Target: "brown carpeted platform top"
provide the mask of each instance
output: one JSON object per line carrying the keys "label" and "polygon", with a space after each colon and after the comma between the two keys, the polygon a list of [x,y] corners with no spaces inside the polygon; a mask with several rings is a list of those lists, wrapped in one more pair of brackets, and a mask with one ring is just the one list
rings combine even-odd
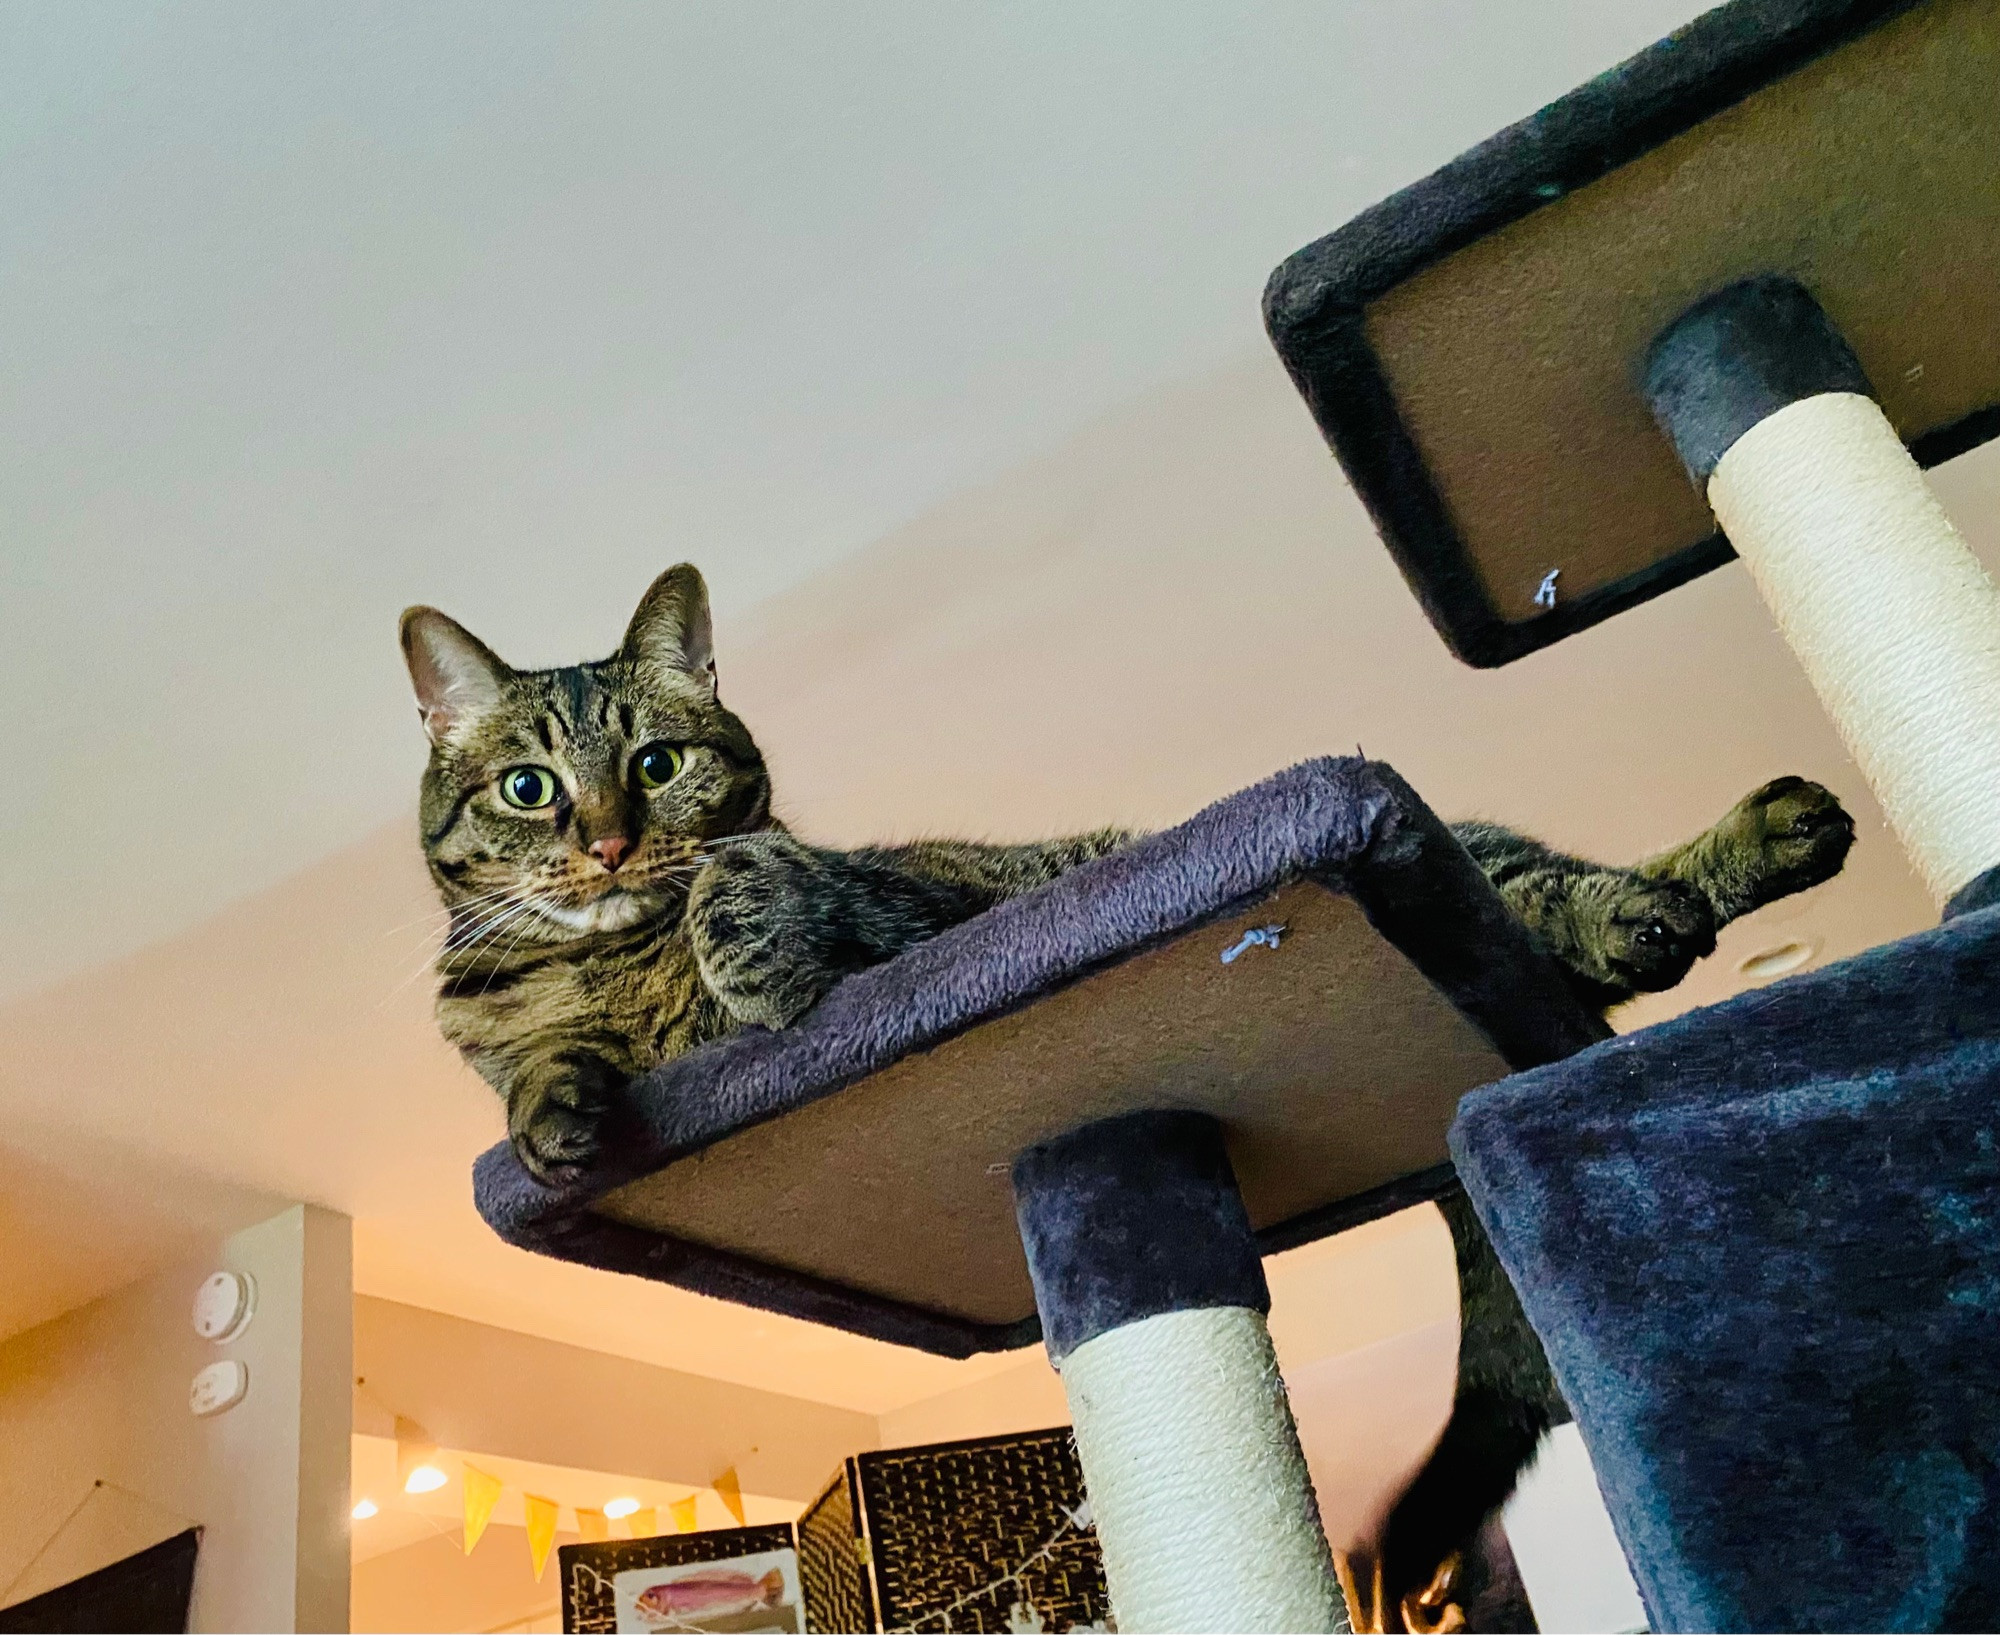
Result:
{"label": "brown carpeted platform top", "polygon": [[[1036,1307],[1016,1227],[1008,1166],[1025,1147],[1098,1118],[1141,1108],[1204,1109],[1220,1118],[1254,1227],[1271,1228],[1448,1162],[1444,1138],[1462,1093],[1508,1073],[1495,1047],[1341,894],[1301,881],[1256,905],[908,1057],[839,1094],[725,1139],[605,1196],[596,1209],[622,1222],[981,1324],[1010,1325],[1032,1318]],[[1279,947],[1251,946],[1227,966],[1219,959],[1249,928],[1283,924]]]}

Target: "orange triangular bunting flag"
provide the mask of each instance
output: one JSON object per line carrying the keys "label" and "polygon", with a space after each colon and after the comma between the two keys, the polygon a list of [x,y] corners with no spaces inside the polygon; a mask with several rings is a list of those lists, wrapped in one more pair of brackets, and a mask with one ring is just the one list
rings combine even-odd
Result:
{"label": "orange triangular bunting flag", "polygon": [[463,1469],[464,1552],[469,1555],[481,1538],[503,1487],[502,1480],[466,1462]]}
{"label": "orange triangular bunting flag", "polygon": [[715,1479],[712,1486],[740,1527],[747,1525],[746,1512],[741,1492],[740,1481],[735,1467],[731,1466]]}
{"label": "orange triangular bunting flag", "polygon": [[698,1494],[690,1494],[687,1498],[671,1501],[670,1508],[675,1526],[677,1532],[686,1533],[695,1531],[697,1526],[697,1508]]}
{"label": "orange triangular bunting flag", "polygon": [[631,1512],[628,1521],[630,1536],[635,1539],[655,1537],[658,1532],[658,1512],[656,1506],[643,1506]]}
{"label": "orange triangular bunting flag", "polygon": [[524,1504],[527,1538],[535,1577],[538,1583],[543,1575],[547,1559],[553,1544],[557,1525],[558,1506],[555,1500],[532,1494],[524,1494]]}
{"label": "orange triangular bunting flag", "polygon": [[576,1510],[580,1536],[584,1542],[601,1542],[609,1539],[609,1526],[607,1517],[601,1508],[578,1506]]}

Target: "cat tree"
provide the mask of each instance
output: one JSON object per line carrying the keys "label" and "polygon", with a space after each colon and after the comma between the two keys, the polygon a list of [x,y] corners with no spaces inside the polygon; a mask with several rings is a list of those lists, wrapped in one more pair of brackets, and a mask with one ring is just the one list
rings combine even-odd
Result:
{"label": "cat tree", "polygon": [[1740,556],[1946,919],[1944,928],[1587,1052],[1469,1097],[1452,1139],[1460,1169],[1576,1411],[1657,1629],[1994,1627],[2000,1596],[1987,1567],[2000,1536],[2000,1374],[1990,1337],[1999,1306],[2000,911],[2000,798],[2000,595],[1932,497],[1920,469],[2000,434],[2000,4],[1992,0],[1735,0],[1392,198],[1278,268],[1265,298],[1272,338],[1424,605],[1453,648],[1473,664],[1504,664]]}
{"label": "cat tree", "polygon": [[845,981],[792,1029],[749,1033],[676,1059],[636,1083],[598,1169],[558,1190],[536,1184],[505,1145],[483,1155],[474,1175],[479,1209],[500,1235],[523,1247],[954,1357],[1042,1342],[1062,1374],[1118,1624],[1123,1630],[1339,1630],[1347,1624],[1267,1330],[1262,1257],[1432,1196],[1451,1180],[1444,1135],[1462,1093],[1514,1070],[1554,1061],[1606,1036],[1450,834],[1388,767],[1351,758],[1306,763]]}

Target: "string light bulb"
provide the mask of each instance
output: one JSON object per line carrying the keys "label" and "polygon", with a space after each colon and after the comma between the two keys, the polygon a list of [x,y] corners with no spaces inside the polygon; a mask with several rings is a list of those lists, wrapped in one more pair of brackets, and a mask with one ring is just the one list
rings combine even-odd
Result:
{"label": "string light bulb", "polygon": [[363,1497],[353,1507],[351,1513],[352,1518],[357,1521],[369,1519],[379,1513],[379,1507],[371,1498]]}
{"label": "string light bulb", "polygon": [[398,1475],[403,1491],[408,1494],[423,1494],[442,1488],[449,1479],[438,1463],[439,1448],[427,1431],[413,1420],[397,1414],[394,1422]]}
{"label": "string light bulb", "polygon": [[620,1497],[609,1501],[603,1507],[603,1513],[607,1518],[615,1520],[632,1516],[640,1507],[639,1500],[631,1497]]}

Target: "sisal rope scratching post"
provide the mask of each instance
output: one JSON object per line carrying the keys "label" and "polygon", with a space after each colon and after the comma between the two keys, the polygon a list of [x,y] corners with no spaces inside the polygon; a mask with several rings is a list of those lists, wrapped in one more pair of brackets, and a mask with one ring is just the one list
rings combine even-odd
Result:
{"label": "sisal rope scratching post", "polygon": [[1698,303],[1660,335],[1647,362],[1645,386],[1656,416],[1741,557],[1932,894],[1941,905],[2000,858],[2000,594],[1950,522],[1871,391],[1860,363],[1810,294],[1791,279],[1768,277],[1738,283]]}
{"label": "sisal rope scratching post", "polygon": [[1027,1150],[1013,1167],[1017,1209],[1049,1354],[1062,1375],[1117,1622],[1124,1631],[1345,1631],[1348,1622],[1265,1320],[1269,1296],[1256,1243],[1215,1119],[1200,1113],[1141,1112],[1103,1120]]}

